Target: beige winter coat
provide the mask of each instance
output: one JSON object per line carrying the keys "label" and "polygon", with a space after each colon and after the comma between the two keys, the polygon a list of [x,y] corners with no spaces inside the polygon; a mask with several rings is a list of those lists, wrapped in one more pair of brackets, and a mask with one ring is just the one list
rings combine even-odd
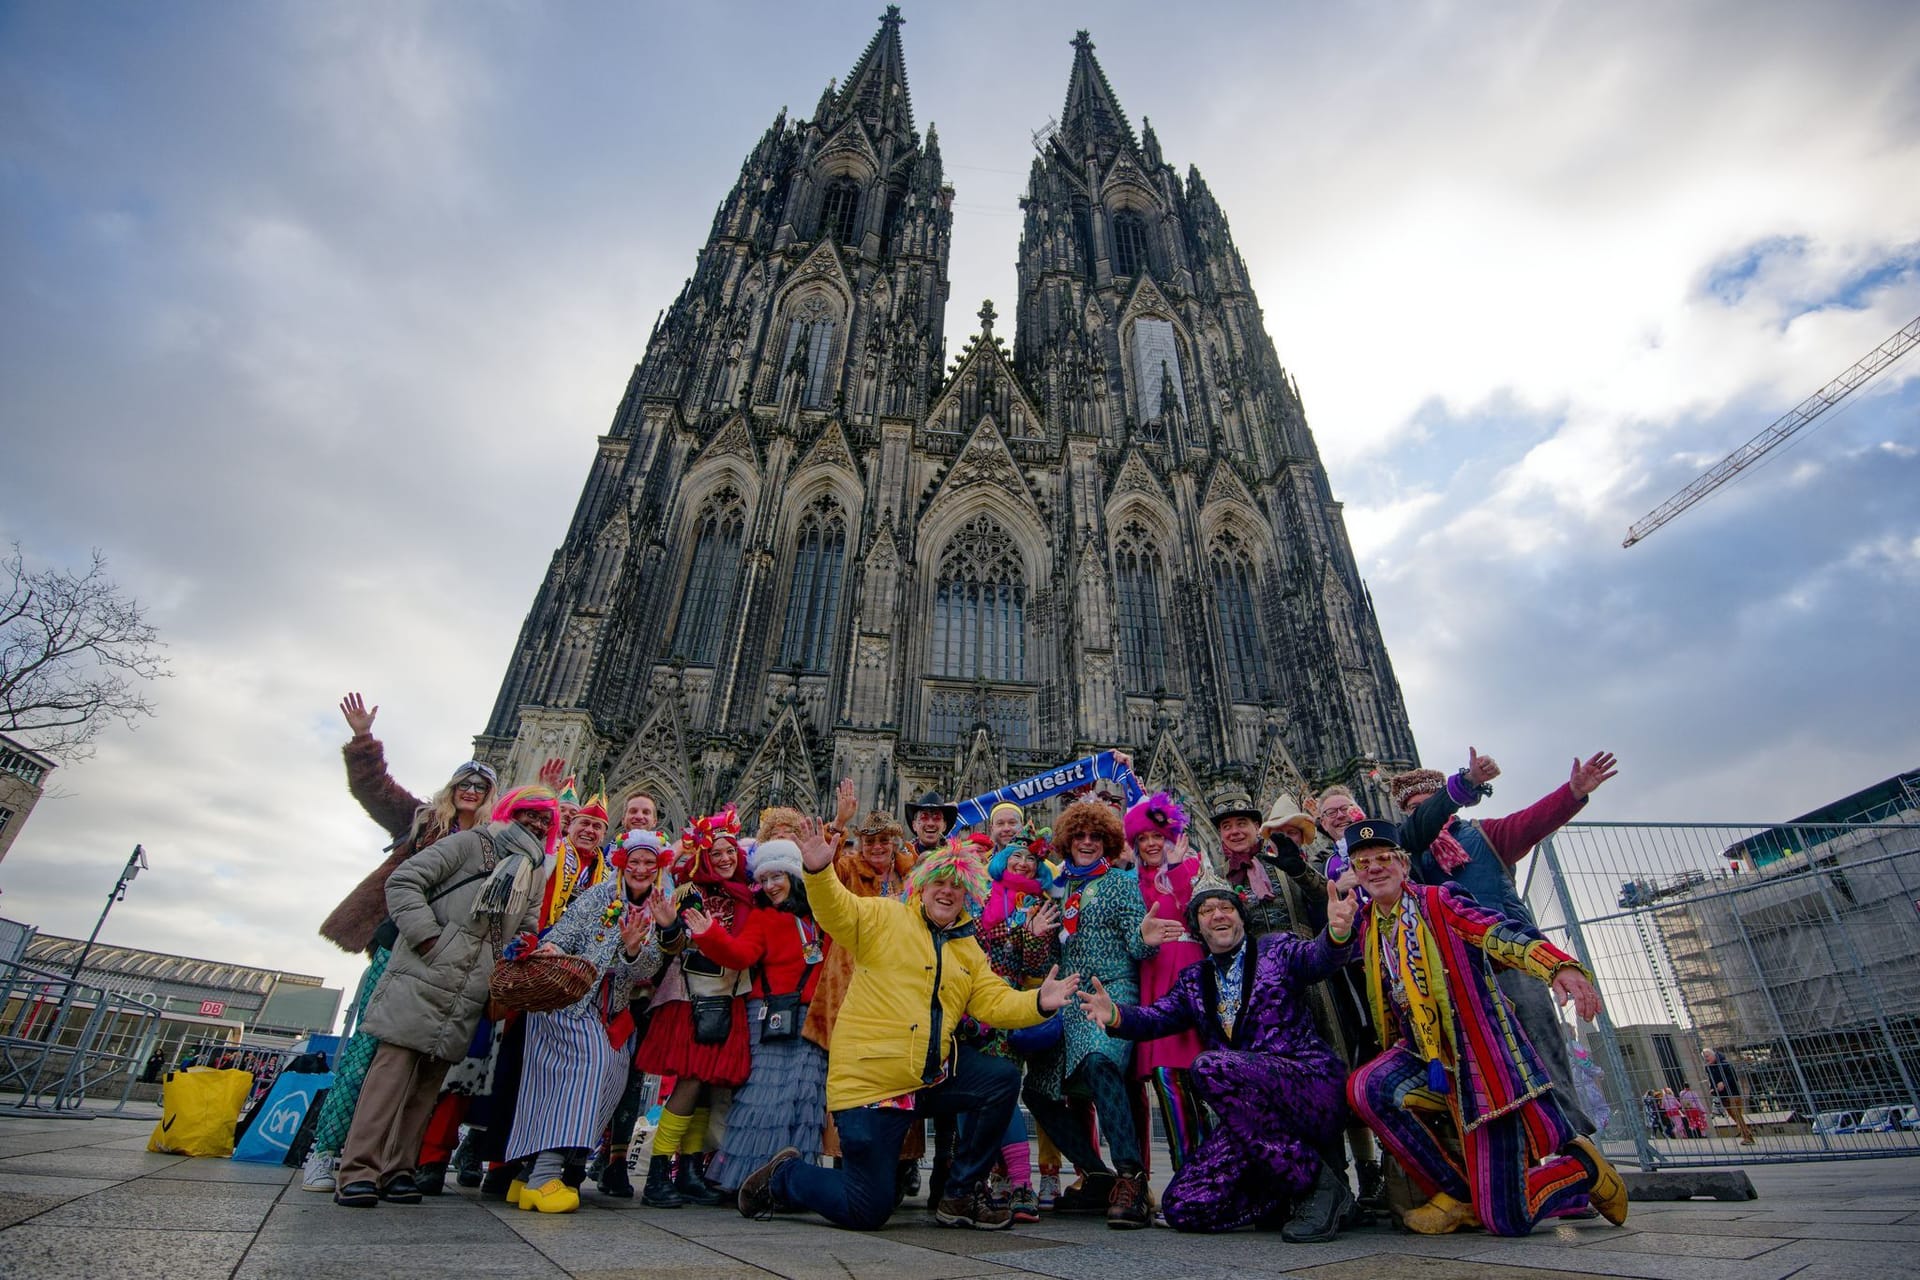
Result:
{"label": "beige winter coat", "polygon": [[517,852],[534,859],[543,852],[531,834],[516,823],[496,823],[445,837],[393,869],[385,887],[388,910],[401,935],[387,968],[369,1001],[361,1028],[378,1039],[450,1062],[463,1060],[488,1000],[488,984],[500,948],[521,931],[536,928],[543,876],[532,876],[530,890],[509,904],[496,932],[473,918],[473,906],[495,865]]}

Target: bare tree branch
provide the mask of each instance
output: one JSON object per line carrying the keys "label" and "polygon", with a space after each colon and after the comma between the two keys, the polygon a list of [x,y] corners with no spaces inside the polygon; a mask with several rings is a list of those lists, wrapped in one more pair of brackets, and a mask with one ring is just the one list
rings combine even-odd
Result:
{"label": "bare tree branch", "polygon": [[124,594],[106,573],[106,559],[96,548],[84,574],[61,569],[29,571],[18,543],[0,564],[0,728],[41,752],[70,762],[90,754],[94,738],[110,720],[130,725],[154,713],[154,706],[136,684],[171,675],[156,628],[147,622],[138,600]]}

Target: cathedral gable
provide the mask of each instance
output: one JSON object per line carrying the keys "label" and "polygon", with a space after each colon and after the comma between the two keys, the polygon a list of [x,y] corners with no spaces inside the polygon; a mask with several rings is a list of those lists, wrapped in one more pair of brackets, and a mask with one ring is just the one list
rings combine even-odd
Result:
{"label": "cathedral gable", "polygon": [[723,457],[739,457],[757,474],[761,471],[761,461],[758,449],[743,415],[735,414],[698,456],[697,462],[704,462]]}
{"label": "cathedral gable", "polygon": [[1179,313],[1151,277],[1143,272],[1133,292],[1121,310],[1122,319],[1131,319],[1142,314],[1156,314],[1173,320],[1176,326],[1184,335],[1184,327],[1177,318]]}
{"label": "cathedral gable", "polygon": [[948,495],[979,486],[998,487],[1020,500],[1021,504],[1037,521],[1040,517],[1033,496],[993,418],[989,416],[982,421],[942,480],[934,500],[935,505]]}
{"label": "cathedral gable", "polygon": [[1251,493],[1232,467],[1221,458],[1216,463],[1208,480],[1203,499],[1203,507],[1219,502],[1241,504],[1257,512],[1259,508]]}
{"label": "cathedral gable", "polygon": [[881,172],[879,155],[863,123],[855,116],[847,120],[823,145],[817,155],[817,163],[849,159],[857,159],[866,165],[869,177]]}
{"label": "cathedral gable", "polygon": [[1109,487],[1106,501],[1110,504],[1119,498],[1131,493],[1140,493],[1157,502],[1170,504],[1172,499],[1158,475],[1136,447],[1129,446],[1123,462],[1117,470]]}
{"label": "cathedral gable", "polygon": [[672,689],[656,685],[651,709],[608,775],[614,796],[637,789],[647,790],[657,801],[663,826],[683,826],[692,815],[691,770],[685,747],[686,736],[679,698]]}
{"label": "cathedral gable", "polygon": [[782,707],[772,726],[731,790],[745,821],[757,823],[759,809],[772,805],[789,805],[806,810],[816,803],[822,793],[817,780],[813,761],[796,707],[790,704]]}
{"label": "cathedral gable", "polygon": [[819,282],[830,283],[838,288],[844,300],[850,301],[854,295],[853,285],[846,272],[840,252],[831,240],[823,239],[808,253],[794,273],[785,290],[789,293],[809,283]]}
{"label": "cathedral gable", "polygon": [[857,482],[862,482],[861,472],[854,458],[838,419],[829,423],[800,461],[796,471],[819,465],[834,466],[852,475]]}

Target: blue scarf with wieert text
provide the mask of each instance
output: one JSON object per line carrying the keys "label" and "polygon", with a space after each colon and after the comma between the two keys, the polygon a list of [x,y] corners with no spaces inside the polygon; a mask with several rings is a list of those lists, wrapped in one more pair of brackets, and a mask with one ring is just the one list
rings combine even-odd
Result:
{"label": "blue scarf with wieert text", "polygon": [[1122,787],[1129,807],[1146,795],[1130,766],[1120,763],[1114,750],[1106,750],[1027,778],[1009,783],[994,791],[959,802],[957,820],[952,831],[985,822],[994,806],[1001,803],[1011,803],[1023,808],[1065,792],[1089,785],[1098,780],[1118,781]]}

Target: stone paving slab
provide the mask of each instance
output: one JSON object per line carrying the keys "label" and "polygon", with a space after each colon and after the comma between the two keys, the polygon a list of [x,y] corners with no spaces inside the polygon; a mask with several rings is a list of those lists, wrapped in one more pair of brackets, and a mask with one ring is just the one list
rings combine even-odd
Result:
{"label": "stone paving slab", "polygon": [[308,1192],[286,1168],[150,1154],[143,1149],[151,1118],[43,1122],[0,1117],[0,1279],[158,1273],[170,1280],[378,1280],[389,1276],[417,1280],[623,1280],[669,1276],[682,1280],[985,1280],[989,1277],[1046,1276],[1066,1280],[1245,1280],[1284,1275],[1326,1280],[1456,1280],[1549,1280],[1570,1276],[1614,1276],[1653,1280],[1831,1280],[1920,1275],[1920,1157],[1749,1168],[1761,1199],[1738,1204],[1703,1201],[1635,1204],[1625,1229],[1594,1221],[1557,1223],[1524,1240],[1501,1240],[1478,1232],[1426,1239],[1381,1226],[1357,1229],[1324,1246],[1289,1246],[1271,1232],[1198,1237],[1161,1230],[1115,1233],[1098,1219],[1052,1218],[1031,1227],[992,1233],[940,1229],[919,1206],[909,1206],[883,1231],[851,1234],[806,1217],[751,1224],[725,1209],[656,1210],[588,1195],[581,1213],[555,1218],[520,1212],[461,1191],[419,1205],[350,1212]]}

